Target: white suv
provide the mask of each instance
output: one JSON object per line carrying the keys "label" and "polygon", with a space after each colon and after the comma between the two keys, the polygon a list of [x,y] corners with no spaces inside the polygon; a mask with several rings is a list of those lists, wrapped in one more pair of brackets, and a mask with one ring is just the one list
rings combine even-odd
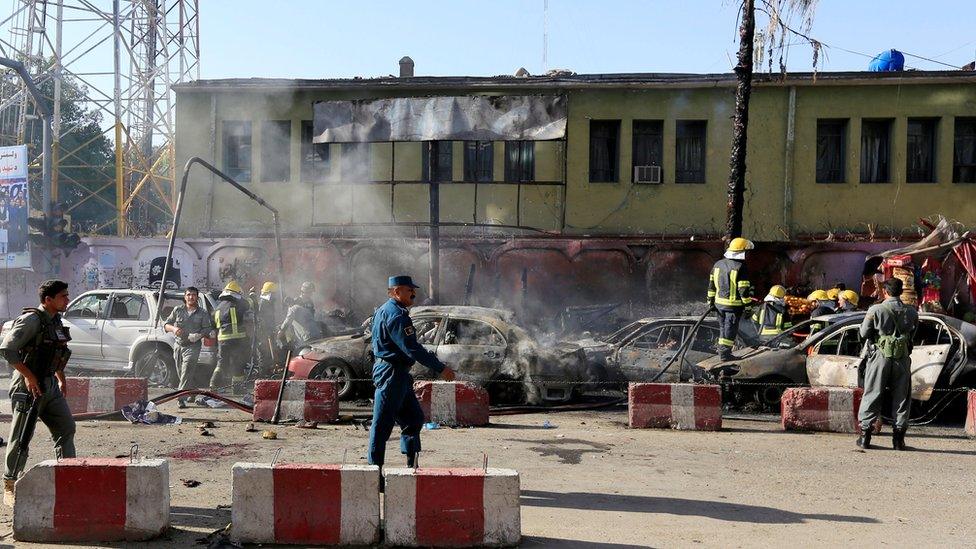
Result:
{"label": "white suv", "polygon": [[[72,356],[68,368],[109,372],[123,372],[148,379],[151,385],[176,387],[178,378],[173,358],[174,336],[163,329],[163,323],[174,307],[182,303],[182,291],[166,290],[158,327],[153,328],[159,290],[141,289],[102,289],[85,292],[72,301],[63,315],[63,324],[70,328]],[[212,368],[216,359],[216,345],[207,346],[205,341],[200,354],[200,364]],[[201,292],[200,306],[211,315],[215,306],[212,297],[205,292]],[[1,335],[12,326],[12,320],[3,324]]]}

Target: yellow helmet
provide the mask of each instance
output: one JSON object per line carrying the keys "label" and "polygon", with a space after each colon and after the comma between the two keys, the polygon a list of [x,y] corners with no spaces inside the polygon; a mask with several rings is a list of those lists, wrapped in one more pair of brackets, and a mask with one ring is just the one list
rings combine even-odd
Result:
{"label": "yellow helmet", "polygon": [[856,307],[859,301],[859,296],[857,292],[848,289],[841,292],[840,294],[846,301],[850,303]]}
{"label": "yellow helmet", "polygon": [[828,299],[835,300],[837,299],[841,292],[842,291],[838,288],[832,288],[826,291]]}
{"label": "yellow helmet", "polygon": [[732,240],[729,245],[727,251],[732,252],[740,252],[754,249],[754,243],[746,239],[741,237],[737,237]]}
{"label": "yellow helmet", "polygon": [[781,299],[786,296],[786,290],[783,286],[779,285],[775,285],[769,289],[769,295]]}
{"label": "yellow helmet", "polygon": [[236,280],[230,280],[226,285],[223,291],[230,292],[243,293],[242,288]]}
{"label": "yellow helmet", "polygon": [[266,281],[263,285],[261,289],[261,294],[267,294],[275,292],[277,289],[277,284],[271,281]]}
{"label": "yellow helmet", "polygon": [[827,292],[821,289],[818,289],[811,293],[806,299],[810,301],[817,300],[826,300],[830,299]]}

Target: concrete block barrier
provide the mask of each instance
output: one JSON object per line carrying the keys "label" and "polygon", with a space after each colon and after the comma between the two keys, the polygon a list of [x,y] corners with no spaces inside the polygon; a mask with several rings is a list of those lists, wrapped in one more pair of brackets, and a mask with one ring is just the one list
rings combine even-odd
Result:
{"label": "concrete block barrier", "polygon": [[[860,433],[860,427],[857,417],[863,390],[859,388],[844,388],[802,387],[786,389],[781,399],[781,413],[783,430],[791,431],[812,431],[850,433]],[[880,432],[881,424],[879,420],[874,432]]]}
{"label": "concrete block barrier", "polygon": [[148,540],[168,530],[170,522],[170,496],[168,463],[162,459],[149,459],[133,462],[128,459],[100,458],[75,458],[43,461],[27,471],[15,484],[16,499],[13,515],[13,538],[20,541],[55,542],[103,542]]}
{"label": "concrete block barrier", "polygon": [[721,388],[717,385],[641,383],[629,383],[628,394],[629,427],[634,428],[668,428],[686,430],[720,430],[722,425],[722,405]]}
{"label": "concrete block barrier", "polygon": [[518,472],[508,469],[455,469],[422,468],[418,469],[388,469],[384,470],[385,484],[384,508],[386,544],[403,546],[446,547],[511,546],[520,543],[520,484]]}
{"label": "concrete block barrier", "polygon": [[124,406],[142,400],[148,400],[148,383],[146,378],[113,378],[91,377],[66,377],[67,392],[66,399],[72,414],[92,413],[118,411]]}
{"label": "concrete block barrier", "polygon": [[[279,419],[283,421],[296,420],[325,423],[337,420],[339,407],[336,382],[328,380],[288,380],[285,386]],[[268,421],[272,419],[281,381],[277,380],[256,380],[254,390],[254,398],[253,417],[254,421]]]}
{"label": "concrete block barrier", "polygon": [[474,384],[462,382],[432,381],[419,381],[414,383],[414,390],[424,412],[426,421],[451,426],[482,426],[489,424],[489,396],[487,391],[481,387]]}
{"label": "concrete block barrier", "polygon": [[967,395],[967,413],[965,425],[966,433],[971,437],[976,437],[976,390],[970,390]]}
{"label": "concrete block barrier", "polygon": [[365,465],[283,464],[237,463],[233,466],[231,539],[236,542],[317,545],[373,545],[380,541],[379,467]]}

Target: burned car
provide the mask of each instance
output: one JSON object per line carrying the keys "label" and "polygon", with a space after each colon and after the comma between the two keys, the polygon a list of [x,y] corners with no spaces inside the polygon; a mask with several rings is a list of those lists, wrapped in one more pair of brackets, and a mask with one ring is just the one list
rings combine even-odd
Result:
{"label": "burned car", "polygon": [[[700,318],[687,316],[664,318],[644,318],[631,323],[604,337],[582,339],[574,342],[582,348],[588,362],[590,379],[609,383],[644,382],[658,381],[665,383],[700,381],[708,377],[707,371],[695,364],[715,355],[719,331],[717,321],[713,318],[706,318],[698,326],[697,330],[692,331]],[[737,342],[739,346],[755,344],[755,330],[748,327],[747,322],[743,322]],[[692,338],[679,365],[676,355],[685,339],[693,333]],[[673,358],[673,364],[662,374],[662,370]]]}
{"label": "burned car", "polygon": [[[785,386],[796,385],[857,387],[858,383],[857,369],[864,342],[858,332],[865,314],[864,310],[818,317],[799,324],[761,346],[735,350],[733,360],[722,362],[717,357],[697,364],[715,375],[745,384],[733,388],[730,397],[739,402],[750,398],[767,408],[776,409]],[[956,393],[936,392],[940,389],[964,386],[976,380],[976,357],[968,355],[968,349],[976,344],[976,326],[949,316],[922,312],[920,316],[911,355],[913,414],[916,418],[938,413]],[[820,322],[827,325],[813,334],[809,334],[811,324]]]}
{"label": "burned car", "polygon": [[[458,380],[474,382],[489,390],[491,404],[540,404],[546,402],[563,402],[571,397],[585,375],[585,360],[581,348],[573,345],[552,346],[541,343],[515,322],[513,313],[504,310],[471,306],[422,306],[413,308],[411,315],[418,341],[456,371]],[[369,329],[370,322],[366,320],[363,331],[352,335],[324,338],[310,343],[310,348],[290,362],[289,369],[294,379],[334,379],[339,382],[339,398],[350,398],[359,390],[372,388],[370,380],[373,359]],[[432,372],[417,363],[410,371],[416,379],[431,379]]]}

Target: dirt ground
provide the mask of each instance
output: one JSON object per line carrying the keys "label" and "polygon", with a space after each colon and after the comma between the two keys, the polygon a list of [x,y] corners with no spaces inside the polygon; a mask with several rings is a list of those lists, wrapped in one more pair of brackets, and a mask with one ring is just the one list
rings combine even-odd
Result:
{"label": "dirt ground", "polygon": [[[770,416],[726,420],[723,432],[686,432],[627,429],[625,409],[493,417],[491,427],[424,431],[421,466],[481,466],[485,451],[493,467],[511,467],[521,472],[523,547],[637,547],[827,545],[965,546],[976,540],[973,469],[976,441],[962,437],[962,428],[921,428],[909,433],[914,452],[898,453],[886,448],[863,453],[855,450],[852,435],[783,433]],[[313,431],[287,426],[278,427],[279,440],[270,442],[243,430],[250,417],[238,411],[195,408],[180,411],[170,402],[162,410],[185,418],[179,426],[137,426],[115,421],[80,421],[77,442],[81,456],[114,456],[128,453],[131,444],[139,444],[143,456],[170,456],[172,528],[166,538],[133,546],[158,547],[193,547],[199,538],[230,523],[231,465],[238,461],[269,462],[279,447],[282,461],[363,462],[368,432],[353,424],[320,427]],[[42,425],[34,443],[30,463],[53,456],[52,446]],[[11,543],[11,512],[4,507],[0,513],[0,543]],[[208,419],[217,422],[209,438],[198,434],[197,423]],[[395,437],[390,443],[391,465],[401,464]],[[183,478],[202,482],[197,488],[184,487]],[[0,429],[5,439],[10,424],[2,423]],[[890,440],[886,436],[877,441],[888,447]],[[541,427],[547,419],[555,428]]]}

